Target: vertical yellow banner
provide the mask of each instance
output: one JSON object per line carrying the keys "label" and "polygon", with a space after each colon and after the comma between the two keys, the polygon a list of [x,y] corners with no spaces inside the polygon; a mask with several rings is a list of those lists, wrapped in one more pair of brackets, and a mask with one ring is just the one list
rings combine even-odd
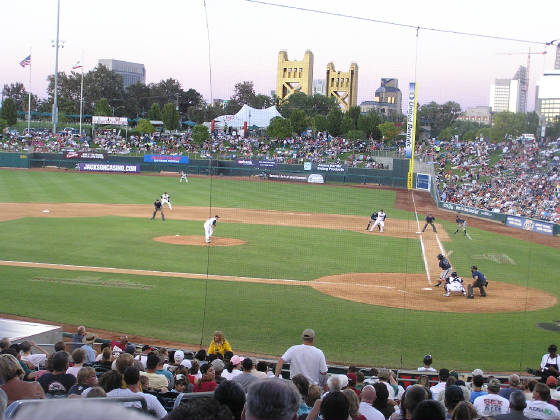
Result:
{"label": "vertical yellow banner", "polygon": [[407,187],[410,191],[413,186],[414,160],[415,141],[416,119],[417,97],[417,87],[416,83],[409,83],[409,99],[407,117],[407,128],[405,152],[405,157],[409,159],[409,170],[407,180]]}

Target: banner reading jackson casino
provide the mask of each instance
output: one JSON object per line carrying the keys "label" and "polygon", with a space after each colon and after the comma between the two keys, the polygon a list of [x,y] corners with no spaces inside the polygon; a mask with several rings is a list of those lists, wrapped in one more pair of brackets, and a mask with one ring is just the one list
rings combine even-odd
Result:
{"label": "banner reading jackson casino", "polygon": [[414,157],[415,139],[416,117],[416,83],[412,82],[409,85],[409,100],[407,114],[407,128],[405,148],[405,157],[410,159],[409,170],[407,184],[408,189],[412,189],[412,185],[414,168]]}

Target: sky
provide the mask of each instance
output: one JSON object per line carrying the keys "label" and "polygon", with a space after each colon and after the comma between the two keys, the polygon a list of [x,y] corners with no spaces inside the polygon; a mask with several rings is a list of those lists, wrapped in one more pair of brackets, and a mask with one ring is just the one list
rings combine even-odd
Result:
{"label": "sky", "polygon": [[[382,77],[397,78],[406,103],[409,82],[417,81],[419,103],[456,101],[464,108],[488,104],[490,87],[495,78],[512,78],[520,65],[527,65],[528,51],[549,53],[531,55],[528,110],[534,110],[535,83],[554,63],[555,47],[517,42],[463,36],[420,29],[417,38],[415,29],[269,6],[244,0],[206,0],[208,31],[203,0],[96,0],[60,0],[60,39],[64,46],[59,51],[59,71],[69,72],[78,60],[84,63],[85,71],[93,69],[100,58],[111,58],[145,64],[147,84],[171,77],[178,80],[184,89],[195,88],[208,101],[212,98],[229,99],[237,82],[253,80],[256,92],[269,95],[275,88],[278,51],[287,50],[289,60],[301,60],[308,49],[314,53],[314,79],[324,79],[328,62],[333,62],[337,71],[348,71],[351,62],[358,63],[358,102],[372,99]],[[410,25],[544,42],[560,39],[558,20],[560,5],[551,0],[537,0],[521,3],[499,0],[472,0],[468,2],[403,0],[389,3],[373,0],[270,0],[275,3]],[[54,73],[57,6],[57,0],[4,0],[2,4],[3,17],[0,32],[3,43],[0,64],[0,85],[20,82],[40,97],[46,97],[47,76]],[[32,51],[31,85],[28,68],[21,68],[18,63]]]}

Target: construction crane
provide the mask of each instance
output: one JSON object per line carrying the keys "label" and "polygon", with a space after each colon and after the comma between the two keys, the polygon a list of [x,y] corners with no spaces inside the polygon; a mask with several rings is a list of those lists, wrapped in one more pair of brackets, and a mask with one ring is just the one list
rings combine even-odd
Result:
{"label": "construction crane", "polygon": [[527,100],[529,87],[530,65],[531,59],[531,55],[536,55],[534,54],[543,55],[547,54],[547,51],[532,52],[530,48],[529,49],[527,53],[523,52],[501,53],[496,54],[499,55],[523,55],[527,54],[527,60],[526,75],[524,83],[522,87],[524,93],[525,99],[526,102]]}

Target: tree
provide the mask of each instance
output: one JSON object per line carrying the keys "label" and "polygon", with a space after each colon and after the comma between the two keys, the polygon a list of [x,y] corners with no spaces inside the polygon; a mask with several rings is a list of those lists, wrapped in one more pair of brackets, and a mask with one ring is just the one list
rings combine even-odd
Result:
{"label": "tree", "polygon": [[162,119],[162,114],[160,106],[158,102],[153,102],[148,112],[147,117],[150,120],[161,121]]}
{"label": "tree", "polygon": [[193,130],[192,138],[195,143],[202,144],[202,143],[210,138],[210,135],[207,127],[203,125],[197,125],[193,128],[192,132]]}
{"label": "tree", "polygon": [[418,122],[422,125],[431,125],[431,136],[436,137],[438,136],[441,130],[451,125],[461,113],[461,109],[459,104],[450,100],[444,104],[438,104],[433,101],[425,105],[419,107],[417,115]]}
{"label": "tree", "polygon": [[179,112],[186,116],[191,108],[198,108],[206,105],[205,104],[202,95],[196,90],[191,88],[186,91],[181,93],[179,97]]}
{"label": "tree", "polygon": [[308,116],[312,117],[316,115],[322,115],[326,116],[327,114],[338,106],[334,97],[327,97],[320,94],[316,94],[312,96],[308,96],[302,92],[296,92],[288,97],[279,107],[279,110],[282,115],[286,117],[295,109],[302,109]]}
{"label": "tree", "polygon": [[146,114],[152,101],[150,97],[150,88],[144,84],[140,83],[135,83],[127,87],[125,91],[125,100],[124,102],[126,115],[130,117],[144,117]]}
{"label": "tree", "polygon": [[[102,98],[106,98],[109,104],[114,107],[120,105],[124,105],[125,92],[122,76],[110,70],[100,63],[96,68],[84,74],[84,113],[88,114],[92,112],[94,108],[93,104]],[[75,106],[75,113],[79,111],[80,80],[81,74],[77,72],[72,72],[69,81],[71,84],[73,95],[70,99]]]}
{"label": "tree", "polygon": [[347,132],[346,137],[347,139],[354,140],[366,139],[365,133],[361,130],[351,130]]}
{"label": "tree", "polygon": [[358,119],[361,114],[361,110],[359,106],[351,106],[347,112],[347,114],[351,119],[353,123],[353,129],[357,128],[357,123]]}
{"label": "tree", "polygon": [[269,125],[267,129],[267,135],[272,138],[279,139],[289,138],[292,132],[292,128],[289,120],[281,117],[276,117],[271,120]]}
{"label": "tree", "polygon": [[343,118],[343,114],[339,107],[336,107],[329,112],[327,116],[328,126],[328,130],[331,135],[336,136],[341,135],[341,126]]}
{"label": "tree", "polygon": [[255,108],[259,109],[263,109],[268,108],[274,105],[274,99],[271,97],[266,95],[260,94],[259,94],[255,96],[254,102],[252,106]]}
{"label": "tree", "polygon": [[255,103],[256,96],[254,88],[254,83],[251,81],[244,81],[235,84],[234,89],[234,93],[231,98],[231,100],[242,106],[243,104],[247,104],[251,106]]}
{"label": "tree", "polygon": [[[24,86],[22,82],[18,82],[10,85],[5,84],[2,90],[2,95],[6,98],[11,98],[14,102],[17,110],[25,112],[28,110],[29,95]],[[37,109],[38,98],[35,94],[31,94],[31,109]]]}
{"label": "tree", "polygon": [[319,114],[312,117],[312,126],[313,130],[315,133],[319,132],[323,132],[328,130],[328,121],[326,117],[322,115]]}
{"label": "tree", "polygon": [[162,120],[167,130],[173,130],[178,128],[179,122],[179,114],[177,110],[176,111],[176,106],[172,103],[168,103],[164,105],[162,112]]}
{"label": "tree", "polygon": [[340,129],[341,134],[345,134],[354,129],[354,123],[352,119],[348,114],[344,114],[341,122]]}
{"label": "tree", "polygon": [[145,119],[140,119],[137,124],[136,129],[142,133],[142,134],[147,133],[153,133],[155,130],[154,126],[153,126],[149,120]]}
{"label": "tree", "polygon": [[357,125],[358,129],[364,132],[366,136],[366,138],[381,139],[382,135],[378,127],[379,124],[381,124],[381,119],[377,113],[372,111],[364,115],[359,115]]}
{"label": "tree", "polygon": [[8,127],[8,123],[6,119],[0,118],[0,134],[2,134],[4,130]]}
{"label": "tree", "polygon": [[111,108],[106,98],[101,98],[95,103],[94,114],[94,115],[99,116],[111,116],[112,113]]}
{"label": "tree", "polygon": [[0,116],[2,119],[6,120],[9,126],[15,125],[17,121],[17,110],[14,102],[12,98],[7,98],[3,100]]}
{"label": "tree", "polygon": [[291,126],[292,130],[299,135],[308,127],[307,117],[304,111],[300,109],[296,109],[290,113],[289,119]]}
{"label": "tree", "polygon": [[551,125],[547,126],[546,129],[546,137],[548,138],[555,139],[560,138],[560,117],[557,116]]}
{"label": "tree", "polygon": [[157,83],[153,83],[149,85],[151,100],[159,103],[160,107],[164,105],[169,102],[176,103],[179,99],[184,93],[181,86],[180,82],[172,78],[168,78]]}
{"label": "tree", "polygon": [[380,124],[378,127],[382,134],[384,140],[394,140],[400,132],[400,128],[396,127],[396,125],[392,122],[387,122]]}

